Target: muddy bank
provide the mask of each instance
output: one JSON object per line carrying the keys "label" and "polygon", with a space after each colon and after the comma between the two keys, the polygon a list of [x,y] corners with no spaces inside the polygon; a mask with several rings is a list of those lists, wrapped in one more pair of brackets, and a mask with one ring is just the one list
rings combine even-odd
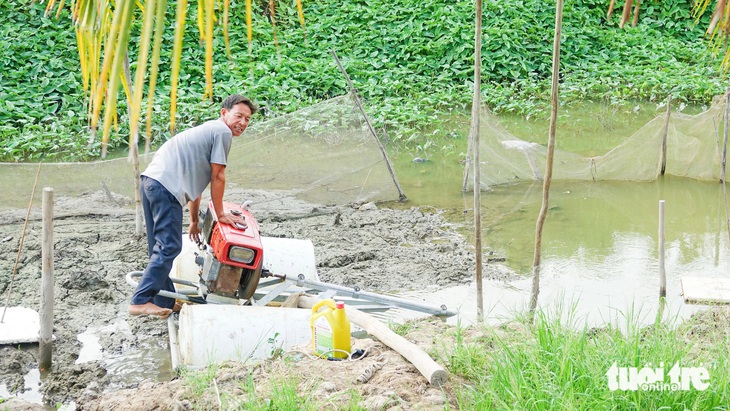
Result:
{"label": "muddy bank", "polygon": [[[146,239],[134,234],[134,212],[131,199],[99,191],[86,193],[76,198],[56,198],[54,235],[55,307],[53,370],[43,378],[39,389],[46,404],[77,402],[83,392],[89,395],[125,389],[137,389],[145,384],[173,379],[173,375],[159,371],[169,369],[168,340],[166,323],[155,319],[129,317],[126,310],[132,290],[123,277],[130,271],[142,270],[146,264]],[[282,192],[240,191],[227,192],[226,200],[236,202],[253,201],[252,211],[259,221],[263,236],[309,239],[313,242],[319,275],[322,281],[381,292],[436,288],[468,283],[474,271],[474,256],[471,247],[457,231],[457,226],[448,222],[435,210],[425,212],[418,209],[398,210],[380,208],[374,205],[328,206],[311,204],[297,200]],[[8,306],[39,307],[41,269],[41,235],[40,204],[32,210]],[[0,346],[0,386],[4,385],[11,396],[24,392],[23,376],[36,367],[37,345]],[[25,217],[27,210],[8,210],[0,213],[0,251],[5,257],[0,263],[0,295],[5,303]],[[102,358],[79,361],[82,345],[76,336],[91,330],[97,336]],[[130,355],[146,356],[137,368],[123,370],[109,369],[109,360]],[[504,278],[505,274],[485,266],[485,277]]]}

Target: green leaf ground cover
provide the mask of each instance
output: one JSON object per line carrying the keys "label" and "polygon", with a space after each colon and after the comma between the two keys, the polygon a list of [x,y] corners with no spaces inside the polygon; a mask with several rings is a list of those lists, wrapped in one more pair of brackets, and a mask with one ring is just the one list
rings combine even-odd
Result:
{"label": "green leaf ground cover", "polygon": [[[278,51],[274,44],[272,27],[260,8],[255,10],[253,48],[248,53],[243,2],[232,2],[231,57],[226,56],[222,36],[216,40],[215,79],[216,100],[234,91],[249,95],[262,105],[263,118],[284,114],[348,92],[347,85],[329,51],[336,50],[365,103],[376,127],[384,130],[392,142],[410,147],[443,147],[442,141],[454,138],[453,131],[440,121],[445,113],[468,113],[472,96],[473,72],[474,4],[470,1],[355,1],[324,0],[305,3],[306,40],[293,5],[281,3],[277,10]],[[639,26],[618,29],[618,15],[606,22],[607,2],[600,0],[573,1],[565,5],[561,54],[561,103],[568,104],[589,100],[618,105],[642,101],[664,100],[670,92],[674,101],[704,105],[726,88],[718,72],[719,58],[710,54],[703,34],[709,14],[695,25],[689,0],[656,1],[644,4]],[[0,0],[0,159],[7,161],[86,159],[98,156],[98,143],[88,147],[88,126],[75,40],[67,13],[56,19],[43,17],[43,5],[19,0]],[[555,7],[552,1],[503,0],[483,2],[482,94],[485,102],[494,112],[546,116],[550,92],[551,60]],[[205,82],[203,49],[198,40],[196,24],[190,20],[183,59],[177,124],[181,129],[216,115],[218,102],[201,102]],[[154,105],[153,145],[169,139],[168,123],[170,50],[162,55],[161,94]],[[111,142],[112,147],[123,147],[127,138],[126,109],[120,94],[119,123]],[[196,3],[191,3],[189,15],[195,19]],[[173,37],[170,29],[164,39],[169,46]]]}

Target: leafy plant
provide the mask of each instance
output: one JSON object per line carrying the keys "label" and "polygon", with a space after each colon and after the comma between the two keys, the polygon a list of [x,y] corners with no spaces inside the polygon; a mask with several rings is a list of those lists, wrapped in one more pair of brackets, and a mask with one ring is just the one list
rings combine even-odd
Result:
{"label": "leafy plant", "polygon": [[[330,52],[336,50],[381,138],[396,146],[418,151],[453,150],[452,127],[443,121],[445,114],[470,112],[473,75],[473,3],[465,0],[418,3],[406,0],[347,1],[324,0],[304,3],[307,37],[305,42],[295,5],[281,2],[277,10],[277,49],[270,21],[261,11],[253,13],[253,40],[249,54],[243,6],[233,4],[229,31],[231,58],[226,55],[222,39],[213,41],[213,102],[205,100],[205,50],[195,30],[188,31],[182,54],[176,120],[178,131],[217,115],[219,101],[234,91],[250,96],[261,105],[263,119],[285,114],[350,91]],[[719,71],[719,58],[712,55],[703,36],[709,14],[696,23],[691,14],[692,0],[669,0],[644,4],[640,25],[618,29],[618,19],[605,20],[605,0],[581,0],[565,5],[561,54],[561,104],[569,105],[589,100],[621,107],[639,101],[663,101],[669,93],[675,103],[706,104],[726,87]],[[58,20],[42,17],[43,6],[34,2],[26,8],[22,0],[6,0],[0,3],[0,38],[5,47],[0,48],[0,157],[4,161],[88,159],[100,155],[99,145],[88,145],[88,103],[77,68],[76,41],[63,13]],[[546,0],[488,0],[484,2],[482,97],[485,104],[493,111],[546,119],[549,100],[551,43],[554,21],[554,3]],[[149,115],[153,149],[170,137],[170,51],[162,51],[158,92]],[[129,132],[125,99],[120,97],[116,123],[110,142],[112,150],[124,149]],[[173,42],[173,30],[164,31],[162,42]],[[135,54],[139,44],[130,43],[130,53]],[[197,18],[197,7],[188,10],[192,18]],[[138,21],[132,28],[133,34],[142,29]],[[167,12],[172,13],[176,4],[170,3]]]}

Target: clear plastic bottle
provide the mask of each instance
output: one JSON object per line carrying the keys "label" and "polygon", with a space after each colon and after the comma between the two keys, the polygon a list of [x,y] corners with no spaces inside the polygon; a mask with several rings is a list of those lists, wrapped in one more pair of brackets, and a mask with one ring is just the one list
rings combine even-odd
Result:
{"label": "clear plastic bottle", "polygon": [[349,320],[347,318],[344,306],[344,302],[336,302],[330,298],[319,302],[312,307],[312,314],[310,322],[310,326],[312,331],[313,345],[314,353],[322,357],[331,357],[339,359],[348,358],[351,348],[351,329]]}

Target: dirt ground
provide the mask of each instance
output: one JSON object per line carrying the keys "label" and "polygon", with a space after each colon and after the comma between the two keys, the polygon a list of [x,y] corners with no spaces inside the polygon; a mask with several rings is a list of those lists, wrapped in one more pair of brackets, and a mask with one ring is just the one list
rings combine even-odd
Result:
{"label": "dirt ground", "polygon": [[[126,309],[133,290],[125,281],[125,273],[143,269],[146,264],[146,239],[135,236],[132,199],[95,190],[75,198],[55,198],[54,254],[55,289],[53,369],[39,380],[44,406],[16,397],[30,388],[24,386],[24,376],[37,367],[37,345],[0,346],[0,388],[4,384],[11,396],[0,404],[0,409],[54,409],[58,405],[77,410],[191,410],[190,393],[169,369],[168,335],[166,321],[128,316]],[[252,209],[265,236],[309,239],[314,243],[319,280],[372,291],[425,290],[469,283],[474,269],[474,254],[462,235],[435,210],[380,208],[373,204],[334,207],[315,205],[294,199],[281,192],[234,191],[226,193],[226,201],[253,201]],[[312,386],[304,391],[338,409],[337,404],[348,404],[346,394],[355,389],[366,409],[443,409],[449,399],[450,384],[440,388],[432,387],[413,365],[379,342],[369,338],[353,339],[353,347],[368,350],[368,356],[357,362],[324,361],[309,356],[306,347],[284,354],[288,361],[268,361],[256,365],[222,364],[215,381],[224,398],[209,390],[199,398],[213,409],[235,407],[236,397],[229,394],[242,391],[241,384],[252,375],[259,391],[281,379],[306,374]],[[39,307],[41,267],[41,222],[39,205],[31,213],[8,306]],[[0,296],[5,304],[27,210],[0,211],[0,253],[6,257],[0,261]],[[407,339],[435,353],[442,343],[434,336],[443,336],[447,325],[436,319],[428,319]],[[78,363],[82,345],[77,336],[91,329],[98,336],[102,358]],[[103,359],[138,357],[138,369],[112,370]],[[505,273],[485,267],[485,276],[503,279]],[[366,383],[358,382],[368,370],[375,372]]]}

